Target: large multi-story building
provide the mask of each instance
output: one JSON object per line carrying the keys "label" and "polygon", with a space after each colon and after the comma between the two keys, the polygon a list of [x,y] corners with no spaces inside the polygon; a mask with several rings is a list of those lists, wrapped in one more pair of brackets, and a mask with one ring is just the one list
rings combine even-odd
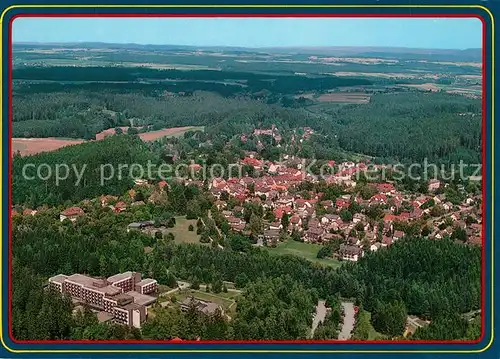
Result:
{"label": "large multi-story building", "polygon": [[95,309],[103,311],[112,316],[115,323],[125,324],[131,326],[140,327],[145,320],[147,315],[147,310],[146,306],[154,302],[157,298],[146,295],[157,292],[157,281],[149,278],[141,280],[141,274],[136,272],[125,272],[110,277],[106,279],[94,278],[80,274],[74,274],[69,276],[61,274],[49,278],[49,287],[62,293],[67,293],[75,300],[86,304]]}
{"label": "large multi-story building", "polygon": [[127,271],[129,272],[120,273],[110,277],[106,279],[109,283],[116,287],[122,288],[124,292],[126,292],[134,290],[134,284],[141,281],[141,273],[136,272]]}
{"label": "large multi-story building", "polygon": [[158,286],[157,281],[153,279],[148,278],[140,281],[135,284],[135,291],[140,293],[143,294],[148,294],[157,292],[158,288]]}
{"label": "large multi-story building", "polygon": [[131,326],[135,323],[140,323],[144,322],[147,313],[145,306],[134,303],[130,303],[124,306],[116,307],[115,306],[113,314],[114,318],[113,321],[116,323]]}

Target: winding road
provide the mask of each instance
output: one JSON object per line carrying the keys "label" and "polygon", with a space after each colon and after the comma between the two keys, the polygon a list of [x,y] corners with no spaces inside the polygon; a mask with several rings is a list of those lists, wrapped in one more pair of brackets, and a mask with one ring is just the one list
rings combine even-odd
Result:
{"label": "winding road", "polygon": [[344,320],[342,326],[341,332],[339,334],[338,339],[341,340],[347,340],[351,338],[352,332],[354,328],[355,320],[355,315],[354,306],[352,302],[342,302],[341,304],[344,310]]}

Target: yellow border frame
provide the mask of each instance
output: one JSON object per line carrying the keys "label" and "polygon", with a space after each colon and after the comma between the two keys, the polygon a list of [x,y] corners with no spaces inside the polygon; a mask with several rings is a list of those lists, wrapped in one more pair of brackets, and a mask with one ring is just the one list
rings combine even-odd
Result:
{"label": "yellow border frame", "polygon": [[[0,16],[0,41],[2,41],[2,26],[5,14],[10,10],[24,8],[157,8],[192,8],[232,8],[241,9],[300,8],[315,8],[320,9],[345,8],[394,8],[398,9],[429,8],[454,9],[452,8],[480,9],[489,15],[491,20],[491,47],[492,55],[491,76],[491,102],[492,132],[491,136],[492,150],[491,156],[492,170],[491,198],[494,198],[494,73],[495,45],[494,38],[495,31],[493,15],[489,9],[480,5],[143,5],[106,5],[12,5],[5,9]],[[491,329],[491,337],[489,342],[484,348],[475,350],[397,350],[229,350],[219,349],[215,350],[189,349],[182,350],[176,349],[143,350],[139,349],[121,350],[37,350],[18,350],[8,347],[3,340],[2,298],[0,294],[0,339],[3,346],[11,353],[223,353],[303,353],[307,354],[334,353],[454,353],[468,354],[485,352],[492,344],[494,339],[494,290],[493,286],[494,280],[494,206],[492,202],[491,215],[491,293],[491,314],[492,318]],[[0,108],[3,108],[3,86],[0,86]],[[0,66],[0,83],[3,83],[3,66]],[[0,125],[3,120],[3,110],[0,114]],[[0,178],[2,178],[3,166],[0,166]],[[2,265],[0,265],[0,278],[2,278]],[[0,126],[0,139],[2,135],[2,126]],[[0,203],[4,200],[0,192]],[[3,249],[3,236],[0,243]],[[0,51],[0,62],[2,59],[2,51]],[[0,147],[0,156],[2,152]],[[2,212],[0,207],[0,216]]]}

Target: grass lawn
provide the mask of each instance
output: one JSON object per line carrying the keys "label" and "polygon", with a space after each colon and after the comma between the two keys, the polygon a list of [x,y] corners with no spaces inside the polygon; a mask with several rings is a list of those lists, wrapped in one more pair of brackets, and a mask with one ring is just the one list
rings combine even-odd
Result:
{"label": "grass lawn", "polygon": [[228,289],[228,291],[227,293],[223,292],[215,294],[216,293],[206,293],[205,291],[205,294],[212,294],[217,296],[223,298],[227,299],[232,300],[236,299],[241,293],[237,291],[232,291]]}
{"label": "grass lawn", "polygon": [[160,294],[166,292],[170,291],[171,290],[175,288],[170,288],[170,287],[166,285],[160,285],[162,284],[158,285],[158,291]]}
{"label": "grass lawn", "polygon": [[176,298],[178,304],[190,296],[201,300],[213,302],[222,306],[226,312],[227,312],[232,316],[235,312],[236,308],[235,299],[229,299],[230,295],[235,298],[240,294],[239,292],[217,293],[208,293],[204,291],[200,290],[190,290],[176,293],[172,295]]}
{"label": "grass lawn", "polygon": [[[174,242],[178,244],[183,243],[187,243],[204,244],[200,242],[200,236],[196,234],[196,224],[197,220],[188,220],[183,216],[175,217],[176,221],[176,224],[174,228],[168,228],[164,233],[173,233],[175,237]],[[194,229],[193,231],[189,231],[189,225],[193,225]]]}
{"label": "grass lawn", "polygon": [[205,127],[203,126],[191,126],[187,129],[182,131],[179,131],[170,135],[164,136],[167,137],[184,137],[184,135],[186,132],[193,131],[199,131],[203,132],[205,131]]}
{"label": "grass lawn", "polygon": [[317,263],[324,265],[335,267],[339,267],[342,263],[337,260],[328,258],[320,259],[316,257],[318,252],[322,246],[318,244],[314,244],[299,242],[293,240],[289,240],[286,242],[281,243],[275,248],[267,248],[272,253],[282,255],[289,254],[301,257],[311,261]]}

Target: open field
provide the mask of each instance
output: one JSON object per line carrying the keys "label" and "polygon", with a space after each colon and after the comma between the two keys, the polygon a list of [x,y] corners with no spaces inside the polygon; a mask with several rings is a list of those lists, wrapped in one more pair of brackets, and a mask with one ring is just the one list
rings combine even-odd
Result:
{"label": "open field", "polygon": [[[80,144],[86,142],[84,139],[66,139],[49,137],[51,138],[12,138],[12,155],[18,152],[23,156],[37,154],[37,153],[54,151],[66,146]],[[140,133],[139,136],[143,141],[154,141],[160,138],[167,137],[176,137],[184,135],[185,132],[198,130],[201,131],[205,130],[203,126],[188,126],[184,127],[167,128],[162,130]],[[115,128],[109,129],[96,134],[96,140],[102,140],[107,136],[115,133]],[[122,127],[122,130],[126,131],[127,127]]]}
{"label": "open field", "polygon": [[461,62],[441,61],[433,61],[421,60],[418,62],[436,64],[440,65],[453,66],[464,66],[481,68],[482,67],[482,63],[480,62]]}
{"label": "open field", "polygon": [[333,93],[323,94],[318,97],[316,101],[323,102],[348,103],[356,103],[360,104],[365,103],[369,103],[370,99],[370,95],[363,93],[350,93],[346,92],[344,93]]}
{"label": "open field", "polygon": [[402,86],[415,88],[428,91],[434,91],[432,92],[438,91],[440,90],[439,86],[433,83],[427,83],[423,84],[408,84],[402,85]]}
{"label": "open field", "polygon": [[431,83],[426,83],[424,84],[403,84],[397,86],[403,87],[407,87],[414,88],[426,91],[438,92],[439,91],[445,91],[449,93],[456,94],[478,98],[480,98],[482,93],[482,87],[477,85],[465,87],[459,87],[455,85],[443,85]]}
{"label": "open field", "polygon": [[[172,296],[175,296],[177,303],[179,303],[191,296],[200,300],[209,301],[218,304],[223,307],[225,312],[232,316],[236,313],[236,303],[235,298],[242,294],[239,292],[233,291],[228,291],[228,293],[208,293],[201,290],[193,290],[191,289],[186,291],[176,293]],[[227,296],[234,298],[235,299],[229,299]]]}
{"label": "open field", "polygon": [[481,82],[482,80],[482,75],[460,75],[457,77],[463,78],[469,80],[473,80]]}
{"label": "open field", "polygon": [[203,131],[205,127],[201,126],[188,126],[184,127],[169,128],[161,130],[142,133],[138,136],[144,141],[153,141],[163,137],[176,137],[184,135],[185,132],[192,131],[197,131],[195,130]]}
{"label": "open field", "polygon": [[333,267],[338,267],[342,264],[340,261],[333,259],[318,259],[317,254],[322,246],[317,244],[312,244],[288,240],[287,242],[281,243],[275,248],[268,248],[271,253],[281,255],[294,255],[311,261],[316,263]]}
{"label": "open field", "polygon": [[[96,134],[96,140],[101,140],[108,136],[116,134],[116,129],[114,128],[110,128]],[[130,127],[118,127],[124,132],[122,133],[126,133],[129,128]],[[138,130],[142,128],[143,127],[137,127]]]}
{"label": "open field", "polygon": [[424,78],[434,80],[439,79],[439,75],[432,73],[413,73],[399,72],[395,73],[387,72],[360,72],[338,71],[340,72],[328,73],[327,74],[335,76],[348,77],[360,77],[358,76],[367,77],[371,77],[391,79],[420,79]]}
{"label": "open field", "polygon": [[[199,130],[203,131],[205,127],[201,126],[187,126],[183,127],[176,127],[170,128],[154,131],[139,133],[139,137],[144,141],[153,141],[163,137],[177,137],[183,135],[185,132]],[[116,133],[115,128],[111,128],[96,134],[96,140],[102,140],[107,136],[112,135]],[[125,134],[130,127],[120,127]],[[139,130],[143,127],[135,127]]]}
{"label": "open field", "polygon": [[[226,293],[223,292],[219,293],[208,293],[203,290],[197,290],[190,289],[186,290],[181,290],[166,296],[159,296],[158,303],[166,304],[167,307],[179,307],[181,302],[187,298],[192,296],[197,299],[205,301],[209,301],[220,305],[225,310],[223,311],[232,318],[235,316],[237,303],[236,302],[237,297],[241,295],[241,291],[234,291],[230,290]],[[153,319],[156,315],[156,308],[153,307],[148,309],[148,317]],[[174,302],[171,301],[174,297]]]}
{"label": "open field", "polygon": [[175,288],[172,288],[166,285],[161,284],[159,285],[158,286],[158,291],[160,294],[163,293],[167,292],[174,289]]}
{"label": "open field", "polygon": [[[200,236],[196,234],[196,220],[187,220],[184,216],[175,217],[176,221],[176,224],[174,228],[168,228],[165,233],[170,233],[174,234],[175,238],[174,242],[178,244],[183,243],[188,243],[203,244],[199,242]],[[190,224],[192,224],[194,228],[193,232],[188,230]]]}
{"label": "open field", "polygon": [[[222,295],[228,295],[231,292],[225,293],[214,293],[206,292],[199,290],[190,290],[186,293],[183,293],[186,297],[193,296],[196,298],[207,301],[210,301],[219,304],[225,308],[228,308],[232,304],[234,300],[226,298]],[[230,295],[234,296],[238,296],[239,294],[238,292],[234,292]]]}
{"label": "open field", "polygon": [[19,151],[22,156],[37,154],[37,153],[54,151],[63,147],[73,145],[80,144],[86,141],[82,139],[69,139],[47,138],[12,138],[12,155]]}
{"label": "open field", "polygon": [[308,99],[313,100],[320,103],[347,103],[357,104],[368,103],[371,97],[369,94],[362,92],[333,92],[329,93],[317,95],[313,93],[307,93],[294,96],[298,98],[302,97]]}
{"label": "open field", "polygon": [[180,64],[163,64],[159,63],[139,62],[123,62],[122,65],[129,67],[141,67],[164,70],[168,69],[187,70],[218,70],[207,66],[200,65]]}

